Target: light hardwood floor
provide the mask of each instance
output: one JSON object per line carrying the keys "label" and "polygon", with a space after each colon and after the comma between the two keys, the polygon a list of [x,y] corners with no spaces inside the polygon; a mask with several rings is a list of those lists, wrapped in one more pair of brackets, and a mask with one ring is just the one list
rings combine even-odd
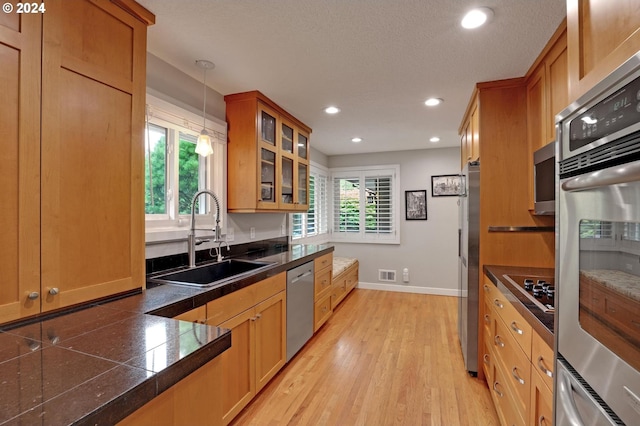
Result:
{"label": "light hardwood floor", "polygon": [[499,425],[488,387],[482,381],[471,377],[465,372],[457,334],[457,299],[453,297],[400,293],[355,289],[337,309],[333,316],[291,361],[235,420],[234,425]]}

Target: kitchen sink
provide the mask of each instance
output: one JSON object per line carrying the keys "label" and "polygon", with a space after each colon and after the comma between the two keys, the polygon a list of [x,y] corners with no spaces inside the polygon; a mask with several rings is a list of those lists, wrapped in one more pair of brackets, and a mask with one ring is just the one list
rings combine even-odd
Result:
{"label": "kitchen sink", "polygon": [[228,259],[223,261],[196,267],[156,276],[149,279],[150,282],[158,284],[174,284],[201,287],[209,287],[224,284],[230,281],[251,275],[258,272],[271,267],[276,262],[268,262],[232,259]]}

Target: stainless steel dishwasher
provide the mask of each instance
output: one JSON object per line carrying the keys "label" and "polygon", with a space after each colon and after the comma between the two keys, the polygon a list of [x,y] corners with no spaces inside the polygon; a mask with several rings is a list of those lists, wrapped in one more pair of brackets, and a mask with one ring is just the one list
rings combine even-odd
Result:
{"label": "stainless steel dishwasher", "polygon": [[287,271],[287,327],[286,325],[287,335],[287,362],[292,358],[313,335],[314,297],[314,262],[312,261]]}

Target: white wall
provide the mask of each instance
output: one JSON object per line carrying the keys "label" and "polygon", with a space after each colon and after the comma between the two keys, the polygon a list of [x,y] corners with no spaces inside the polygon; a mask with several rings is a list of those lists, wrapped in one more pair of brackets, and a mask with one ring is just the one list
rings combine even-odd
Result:
{"label": "white wall", "polygon": [[[401,241],[400,245],[374,244],[334,243],[336,256],[357,257],[360,263],[360,287],[435,294],[458,295],[457,287],[458,277],[458,214],[457,197],[431,197],[431,175],[459,174],[459,148],[444,148],[419,150],[337,156],[328,157],[328,167],[340,167],[391,164],[400,164],[401,216],[400,223]],[[404,193],[405,190],[427,190],[427,221],[405,221]],[[396,270],[397,283],[383,283],[378,280],[378,269],[387,269]],[[402,282],[402,272],[405,267],[409,269],[410,281],[406,284]]]}

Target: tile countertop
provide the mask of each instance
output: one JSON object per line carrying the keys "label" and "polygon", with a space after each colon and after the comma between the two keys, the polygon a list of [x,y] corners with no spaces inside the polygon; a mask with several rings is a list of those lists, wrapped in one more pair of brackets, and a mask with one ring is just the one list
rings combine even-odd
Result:
{"label": "tile countertop", "polygon": [[550,268],[520,267],[492,265],[484,265],[484,273],[491,281],[506,297],[516,309],[552,349],[554,346],[554,313],[545,313],[530,301],[507,280],[502,275],[518,275],[529,276],[532,278],[554,276],[554,269]]}
{"label": "tile countertop", "polygon": [[173,285],[157,286],[135,295],[107,303],[89,304],[81,310],[19,326],[15,324],[0,328],[0,424],[81,425],[115,424],[231,346],[231,333],[226,329],[171,319],[175,316],[259,281],[312,260],[316,257],[334,251],[330,245],[290,245],[287,251],[274,254],[262,253],[260,260],[276,262],[272,268],[217,288],[202,289]]}

